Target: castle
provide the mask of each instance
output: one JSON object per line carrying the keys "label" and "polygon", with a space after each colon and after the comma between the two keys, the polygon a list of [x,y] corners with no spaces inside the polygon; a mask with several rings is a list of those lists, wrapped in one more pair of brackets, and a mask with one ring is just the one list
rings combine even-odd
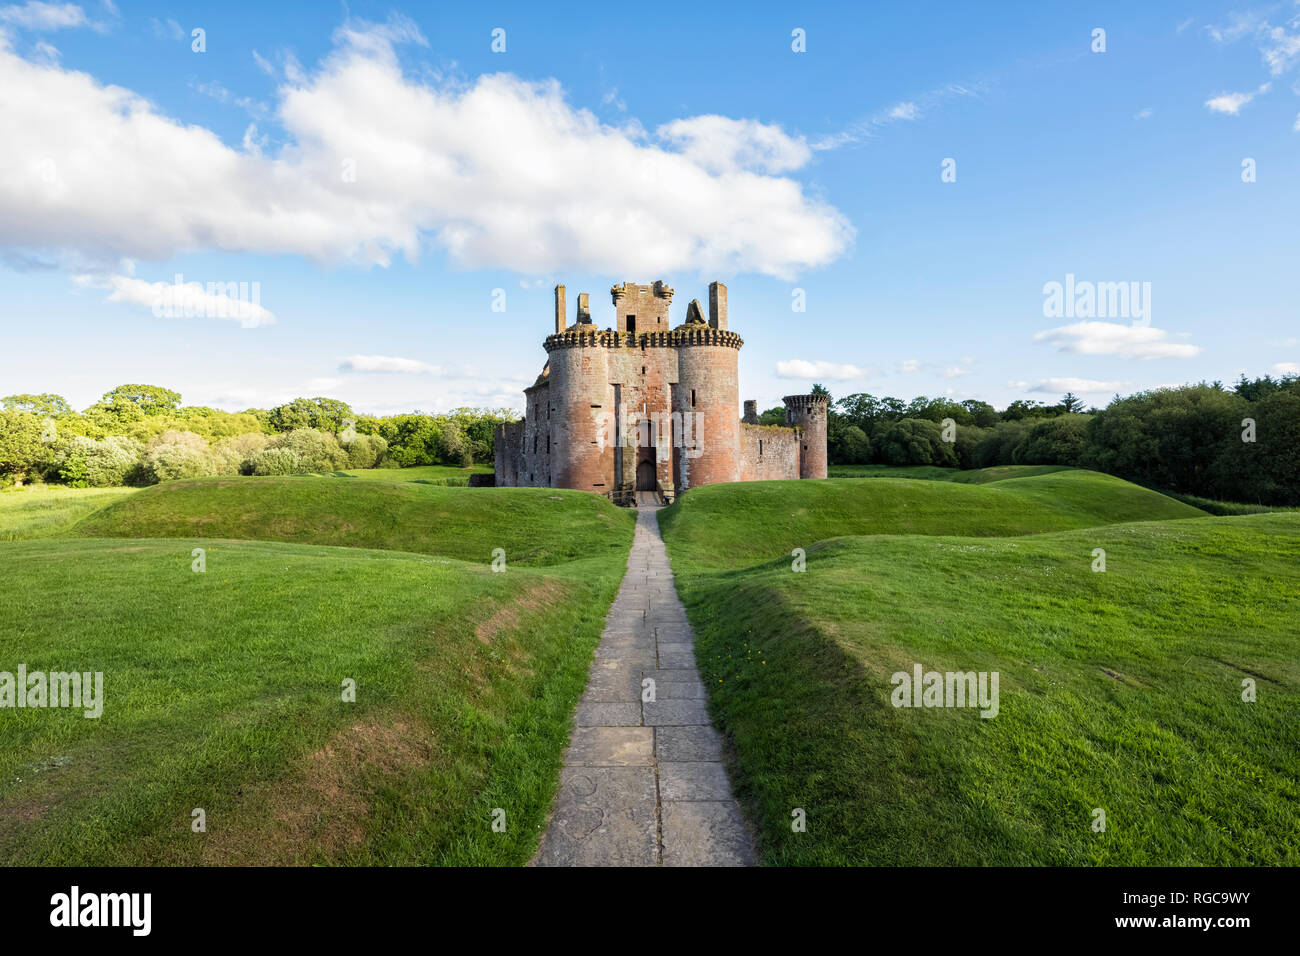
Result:
{"label": "castle", "polygon": [[661,280],[651,286],[625,282],[610,289],[616,316],[615,328],[598,329],[592,321],[587,293],[578,294],[575,322],[566,325],[566,287],[555,287],[555,331],[543,341],[549,359],[535,383],[525,390],[525,419],[499,427],[494,438],[495,485],[575,488],[602,494],[621,504],[633,504],[639,491],[668,502],[692,487],[721,482],[827,477],[827,398],[817,395],[786,396],[786,426],[760,426],[755,401],[746,401],[744,419],[738,416],[738,353],[744,341],[728,328],[727,289],[720,281],[709,284],[707,321],[698,300],[691,300],[683,323],[673,328],[668,315],[674,291]]}

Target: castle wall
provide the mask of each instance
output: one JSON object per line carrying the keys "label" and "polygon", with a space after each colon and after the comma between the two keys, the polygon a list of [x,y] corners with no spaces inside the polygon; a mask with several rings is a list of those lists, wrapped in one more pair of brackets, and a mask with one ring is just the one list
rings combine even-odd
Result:
{"label": "castle wall", "polygon": [[800,475],[801,435],[796,428],[740,423],[740,481],[799,479]]}

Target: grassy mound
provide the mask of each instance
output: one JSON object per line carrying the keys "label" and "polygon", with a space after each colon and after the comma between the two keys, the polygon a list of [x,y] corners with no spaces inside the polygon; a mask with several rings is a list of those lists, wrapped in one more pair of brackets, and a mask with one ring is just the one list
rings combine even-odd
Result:
{"label": "grassy mound", "polygon": [[829,478],[855,477],[914,478],[973,484],[980,484],[1012,478],[1025,477],[1075,469],[1061,465],[1007,465],[978,469],[964,469],[933,466],[894,466],[878,465],[833,465],[829,467]]}
{"label": "grassy mound", "polygon": [[1163,495],[1104,474],[1082,470],[1066,470],[975,485],[898,479],[757,482],[708,486],[692,490],[659,516],[671,553],[709,554],[712,564],[742,564],[772,558],[838,535],[900,534],[992,536],[1024,535],[1126,522],[1197,517],[1205,513]]}
{"label": "grassy mound", "polygon": [[170,482],[148,488],[89,516],[74,527],[73,534],[90,537],[242,539],[396,550],[489,562],[495,549],[504,549],[508,563],[545,565],[627,551],[634,517],[598,496],[576,491],[531,488],[479,489],[434,486],[415,482],[355,481],[324,477],[297,476],[280,478],[212,478]]}
{"label": "grassy mound", "polygon": [[[487,564],[397,552],[258,542],[210,542],[204,574],[192,571],[191,541],[71,539],[0,546],[0,578],[14,582],[0,606],[0,654],[7,670],[103,672],[105,701],[98,720],[69,709],[6,710],[0,762],[0,861],[6,864],[522,864],[532,855],[553,797],[574,707],[623,569],[627,535],[618,530],[605,556],[554,567],[493,573]],[[207,833],[191,832],[192,809],[206,811]],[[506,810],[506,833],[492,832],[494,809]],[[356,681],[355,703],[343,701],[343,681]]]}
{"label": "grassy mound", "polygon": [[[165,484],[131,494],[86,517],[69,538],[0,544],[0,578],[11,583],[0,606],[0,670],[103,672],[103,716],[88,720],[80,709],[6,709],[0,761],[0,864],[523,864],[532,854],[553,798],[572,717],[607,610],[623,575],[635,517],[590,494],[532,489],[458,489],[403,483],[297,478],[206,479]],[[195,807],[206,811],[207,833],[190,830]],[[505,574],[490,567],[495,547],[507,552]],[[495,810],[505,810],[505,833],[492,830]],[[196,545],[205,549],[203,573],[194,571]],[[344,681],[355,681],[355,702],[343,700]]]}
{"label": "grassy mound", "polygon": [[[806,573],[792,573],[789,557],[742,569],[719,567],[714,550],[679,522],[668,538],[677,582],[697,631],[697,654],[716,721],[736,744],[736,790],[760,828],[763,859],[776,864],[1241,865],[1300,864],[1300,760],[1294,716],[1300,706],[1300,514],[1130,524],[1014,538],[888,536],[843,538],[809,547]],[[1000,673],[1000,713],[990,720],[971,709],[904,709],[891,706],[892,673],[925,670]],[[790,832],[793,808],[807,811],[807,833]],[[1107,550],[1106,573],[1092,571],[1094,548]],[[1108,814],[1105,833],[1091,830],[1097,808]],[[1245,679],[1255,681],[1257,701],[1242,701]]]}
{"label": "grassy mound", "polygon": [[129,488],[92,488],[82,489],[51,485],[37,485],[0,492],[0,541],[26,540],[59,536],[83,518],[111,502],[130,496],[137,489]]}

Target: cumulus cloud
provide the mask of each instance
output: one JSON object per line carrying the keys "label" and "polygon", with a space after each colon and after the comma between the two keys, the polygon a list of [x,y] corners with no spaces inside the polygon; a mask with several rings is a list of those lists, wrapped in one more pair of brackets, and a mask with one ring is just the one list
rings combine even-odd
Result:
{"label": "cumulus cloud", "polygon": [[461,268],[507,268],[532,275],[563,270],[652,274],[688,270],[706,273],[758,272],[785,279],[838,258],[855,234],[844,215],[787,176],[812,155],[802,139],[755,121],[700,116],[667,124],[652,138],[636,123],[615,127],[568,103],[558,81],[532,82],[503,72],[464,82],[407,75],[393,45],[424,42],[412,25],[398,18],[380,26],[349,23],[337,31],[334,50],[311,72],[285,62],[274,108],[286,145],[265,155],[255,137],[236,149],[208,129],[167,116],[138,94],[83,73],[19,57],[0,33],[0,128],[5,129],[5,174],[0,176],[0,252],[110,263],[121,257],[160,260],[188,251],[291,253],[323,261],[385,266],[398,254],[415,262],[426,246],[445,251]]}
{"label": "cumulus cloud", "polygon": [[801,379],[849,380],[864,378],[866,374],[864,370],[849,364],[841,364],[824,361],[797,360],[777,361],[776,374],[778,378]]}
{"label": "cumulus cloud", "polygon": [[109,290],[107,301],[146,307],[159,317],[172,318],[213,318],[237,321],[244,327],[256,327],[274,323],[275,317],[271,312],[260,305],[260,287],[259,283],[218,282],[214,283],[184,282],[179,275],[174,283],[151,282],[127,276],[84,274],[76,277],[77,283],[83,286]]}
{"label": "cumulus cloud", "polygon": [[[1112,394],[1130,386],[1128,381],[1104,381],[1071,377],[1046,378],[1029,387],[1029,391],[1037,393],[1063,394],[1067,392],[1087,394],[1104,393]],[[1017,384],[1023,388],[1029,384],[1021,382]]]}
{"label": "cumulus cloud", "polygon": [[444,370],[439,366],[408,358],[377,355],[354,355],[340,362],[340,371],[396,373],[442,374]]}
{"label": "cumulus cloud", "polygon": [[803,137],[790,137],[778,127],[751,120],[738,120],[718,115],[702,115],[673,121],[659,127],[655,132],[662,140],[675,146],[683,156],[711,173],[733,173],[744,170],[754,170],[766,173],[780,173],[800,168],[811,159],[811,150]]}
{"label": "cumulus cloud", "polygon": [[68,3],[40,2],[42,0],[29,0],[23,4],[0,6],[0,23],[27,30],[54,30],[87,26],[92,25],[79,5]]}
{"label": "cumulus cloud", "polygon": [[1059,351],[1091,355],[1113,355],[1124,358],[1137,359],[1188,358],[1198,354],[1203,350],[1198,346],[1167,341],[1169,332],[1150,326],[1137,326],[1098,321],[1083,321],[1037,333],[1034,340],[1057,346]]}
{"label": "cumulus cloud", "polygon": [[1264,83],[1257,91],[1248,93],[1242,92],[1224,93],[1206,100],[1204,105],[1212,111],[1232,115],[1238,115],[1243,107],[1251,102],[1257,95],[1268,91],[1270,84]]}
{"label": "cumulus cloud", "polygon": [[1300,374],[1300,363],[1294,362],[1280,362],[1272,366],[1270,370],[1273,374],[1284,375]]}

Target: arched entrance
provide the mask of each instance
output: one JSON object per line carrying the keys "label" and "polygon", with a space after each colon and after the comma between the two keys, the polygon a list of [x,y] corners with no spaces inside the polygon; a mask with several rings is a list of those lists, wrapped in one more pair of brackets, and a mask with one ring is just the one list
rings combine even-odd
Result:
{"label": "arched entrance", "polygon": [[657,491],[656,471],[653,462],[642,460],[637,463],[636,478],[636,491]]}

